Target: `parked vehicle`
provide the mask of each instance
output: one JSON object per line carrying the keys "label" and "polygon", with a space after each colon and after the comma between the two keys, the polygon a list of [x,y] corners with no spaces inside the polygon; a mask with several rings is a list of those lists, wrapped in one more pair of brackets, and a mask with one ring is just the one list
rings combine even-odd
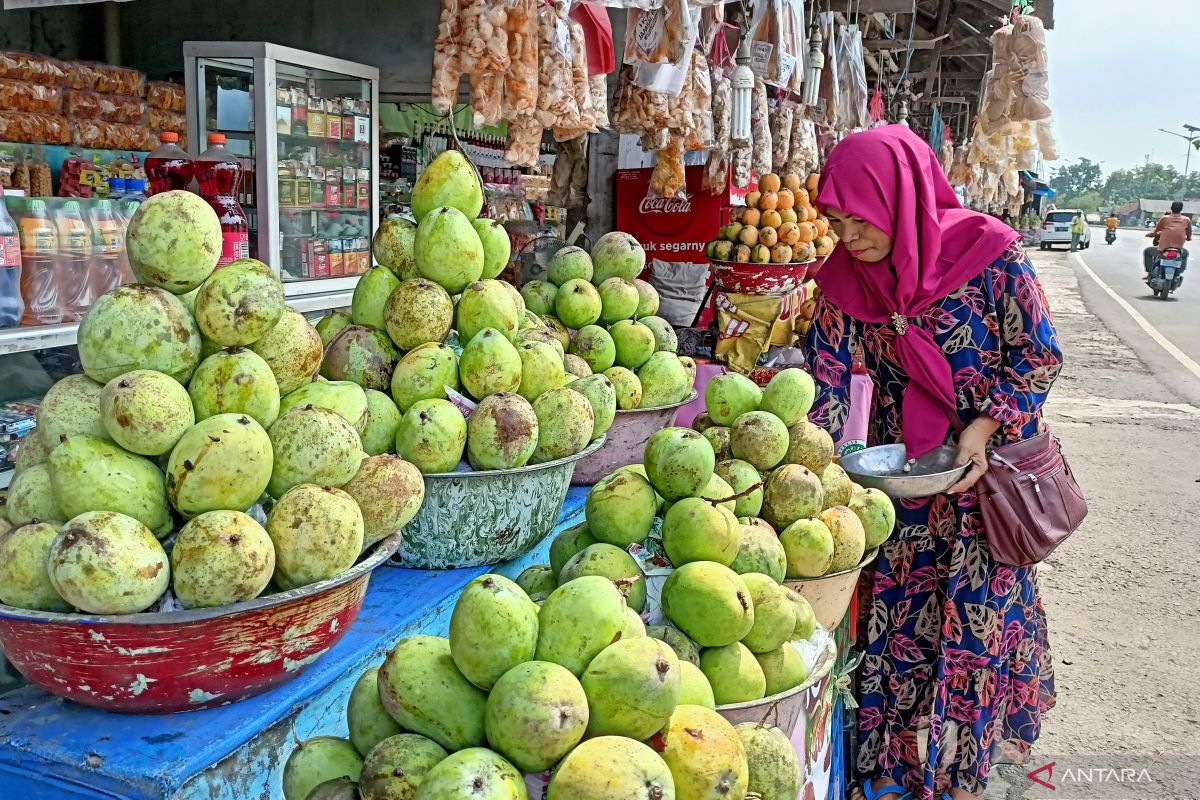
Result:
{"label": "parked vehicle", "polygon": [[1085,216],[1085,220],[1088,225],[1093,225],[1098,226],[1104,223],[1101,217],[1098,213],[1087,213]]}
{"label": "parked vehicle", "polygon": [[1167,300],[1171,292],[1175,291],[1182,284],[1183,260],[1183,254],[1180,249],[1169,247],[1158,253],[1154,260],[1152,268],[1146,279],[1148,285],[1156,296],[1163,300]]}
{"label": "parked vehicle", "polygon": [[[1071,242],[1071,224],[1075,217],[1083,213],[1080,209],[1059,209],[1047,213],[1042,226],[1042,237],[1039,249],[1048,250],[1055,245],[1064,245],[1069,246]],[[1079,245],[1084,250],[1090,246],[1091,236],[1091,227],[1086,226]]]}

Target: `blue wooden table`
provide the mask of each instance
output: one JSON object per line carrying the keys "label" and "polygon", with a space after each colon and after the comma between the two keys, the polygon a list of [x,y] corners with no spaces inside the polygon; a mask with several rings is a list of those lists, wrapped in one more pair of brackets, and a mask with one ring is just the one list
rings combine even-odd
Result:
{"label": "blue wooden table", "polygon": [[[280,772],[296,741],[317,735],[347,736],[345,710],[350,691],[363,670],[381,663],[387,651],[400,639],[420,633],[444,635],[459,592],[471,579],[492,569],[513,578],[529,564],[547,561],[549,538],[524,556],[493,568],[422,571],[383,567],[374,572],[361,612],[344,639],[293,681],[259,696],[225,707],[161,716],[126,716],[85,708],[27,686],[0,697],[0,799],[119,798],[123,800],[280,800]],[[560,519],[560,529],[581,519],[586,487],[570,489]]]}

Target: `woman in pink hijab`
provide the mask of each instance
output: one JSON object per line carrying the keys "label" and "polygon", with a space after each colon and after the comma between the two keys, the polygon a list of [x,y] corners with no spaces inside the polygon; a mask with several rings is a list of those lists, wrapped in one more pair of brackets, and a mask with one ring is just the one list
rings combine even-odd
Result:
{"label": "woman in pink hijab", "polygon": [[[840,240],[816,279],[822,291],[810,336],[810,369],[821,390],[811,416],[837,439],[848,417],[851,354],[859,348],[874,387],[867,445],[903,442],[913,458],[947,442],[972,469],[948,494],[898,502],[896,532],[882,547],[861,606],[865,656],[860,675],[858,771],[863,779],[861,793],[872,800],[965,800],[982,797],[993,758],[1022,759],[1038,736],[1041,713],[1053,705],[1053,675],[1044,614],[1033,568],[1016,568],[992,562],[973,485],[987,469],[986,445],[1023,439],[1039,431],[1042,405],[1061,365],[1061,353],[1044,294],[1016,234],[999,220],[962,208],[930,148],[905,126],[892,125],[849,136],[831,151],[817,196]],[[953,415],[964,429],[959,436],[949,422]]]}

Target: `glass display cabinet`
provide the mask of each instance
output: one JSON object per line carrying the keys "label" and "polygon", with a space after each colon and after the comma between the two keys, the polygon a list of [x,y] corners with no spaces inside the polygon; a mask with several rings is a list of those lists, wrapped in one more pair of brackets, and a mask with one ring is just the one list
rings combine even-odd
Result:
{"label": "glass display cabinet", "polygon": [[282,278],[290,305],[304,312],[346,305],[359,275],[371,267],[370,238],[379,221],[378,72],[376,68],[264,42],[184,42],[189,150],[194,156],[205,149],[208,133],[224,133],[227,147],[240,157],[244,169],[239,199],[248,217],[250,255],[270,265]]}

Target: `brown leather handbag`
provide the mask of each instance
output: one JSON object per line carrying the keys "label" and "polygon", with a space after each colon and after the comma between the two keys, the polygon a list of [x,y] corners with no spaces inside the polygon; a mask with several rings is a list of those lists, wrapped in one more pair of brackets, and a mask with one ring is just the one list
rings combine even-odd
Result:
{"label": "brown leather handbag", "polygon": [[1080,526],[1088,511],[1086,500],[1062,453],[1059,441],[1048,430],[1022,441],[993,448],[988,452],[989,468],[975,486],[983,518],[986,543],[993,560],[1015,566],[1028,566],[1042,561]]}

